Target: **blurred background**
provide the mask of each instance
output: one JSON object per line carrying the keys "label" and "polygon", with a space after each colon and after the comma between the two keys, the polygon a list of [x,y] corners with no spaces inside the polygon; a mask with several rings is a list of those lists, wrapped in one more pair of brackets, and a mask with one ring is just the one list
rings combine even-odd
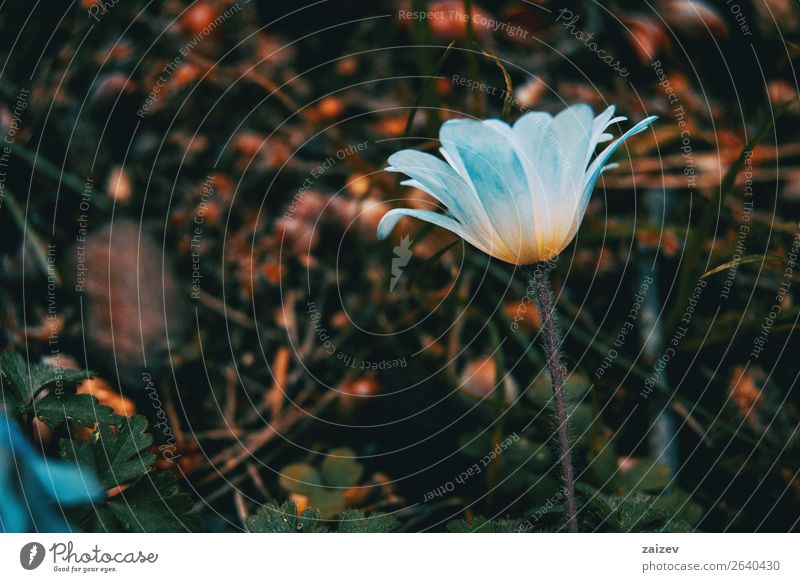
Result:
{"label": "blurred background", "polygon": [[[570,420],[582,531],[790,531],[800,520],[797,359],[800,145],[796,66],[800,50],[800,8],[793,0],[528,1],[298,2],[207,0],[138,3],[84,0],[69,2],[4,3],[1,9],[0,289],[3,407],[38,457],[61,458],[100,478],[101,502],[55,509],[72,529],[108,531],[276,531],[276,516],[304,515],[290,529],[339,529],[364,521],[380,531],[558,531],[564,524],[547,373],[539,336],[540,318],[519,271],[484,255],[442,230],[404,219],[386,242],[374,235],[380,218],[396,205],[433,209],[435,200],[384,172],[389,154],[406,147],[436,153],[441,122],[461,117],[516,119],[528,110],[556,111],[586,102],[598,113],[612,103],[628,119],[613,130],[616,135],[650,114],[661,116],[653,128],[629,140],[613,158],[620,166],[603,174],[576,240],[558,257],[553,276],[569,377]],[[29,491],[18,466],[3,460],[16,495]],[[33,514],[26,529],[48,529]]]}

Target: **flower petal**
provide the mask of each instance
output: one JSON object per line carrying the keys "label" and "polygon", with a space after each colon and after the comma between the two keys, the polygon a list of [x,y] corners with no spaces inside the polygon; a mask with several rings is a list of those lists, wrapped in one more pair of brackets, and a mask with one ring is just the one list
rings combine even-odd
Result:
{"label": "flower petal", "polygon": [[513,137],[522,152],[521,157],[528,181],[529,188],[535,195],[533,202],[535,209],[543,196],[552,191],[557,187],[559,164],[555,149],[557,142],[552,127],[553,118],[550,114],[539,112],[529,112],[516,121],[513,127]]}
{"label": "flower petal", "polygon": [[533,207],[524,168],[509,137],[511,130],[507,125],[497,120],[482,122],[473,120],[459,119],[447,121],[441,128],[440,141],[456,169],[472,187],[480,199],[495,232],[508,249],[522,251],[533,238]]}
{"label": "flower petal", "polygon": [[453,217],[463,223],[473,223],[484,236],[491,236],[492,232],[488,217],[477,196],[458,173],[446,163],[432,155],[414,150],[403,150],[390,156],[389,161],[391,165],[386,171],[403,173],[411,178],[414,182],[404,181],[403,183],[423,190],[445,206]]}
{"label": "flower petal", "polygon": [[586,168],[585,159],[585,153],[589,148],[595,129],[593,112],[588,105],[580,104],[565,109],[555,116],[553,120],[553,130],[558,141],[559,151],[561,180],[560,185],[560,192],[565,193],[573,187],[579,188],[581,180],[575,178],[578,174],[582,175]]}
{"label": "flower petal", "polygon": [[486,254],[508,261],[512,255],[504,243],[497,237],[485,239],[470,230],[469,226],[462,225],[453,218],[432,211],[402,208],[391,210],[384,215],[378,226],[377,233],[379,239],[385,239],[394,228],[399,220],[405,216],[419,219],[443,228],[457,235]]}
{"label": "flower petal", "polygon": [[593,126],[592,137],[586,152],[586,156],[584,164],[584,170],[588,166],[597,145],[614,138],[612,134],[605,133],[605,131],[612,121],[615,111],[615,106],[611,105],[594,119]]}
{"label": "flower petal", "polygon": [[[520,157],[523,159],[534,209],[534,219],[535,243],[538,256],[548,258],[560,251],[559,245],[563,237],[563,229],[570,224],[574,216],[576,202],[566,203],[561,188],[563,169],[567,164],[566,152],[571,150],[571,146],[563,147],[556,131],[554,118],[548,114],[539,112],[531,112],[524,115],[514,124],[513,131],[514,138],[521,151]],[[566,130],[565,119],[560,122],[561,131]],[[591,116],[591,112],[587,107],[585,111]],[[583,167],[578,173],[582,177]]]}
{"label": "flower petal", "polygon": [[582,219],[584,214],[593,190],[600,175],[606,168],[606,163],[610,157],[623,142],[632,136],[643,131],[656,120],[659,116],[651,116],[636,124],[616,140],[609,145],[597,156],[589,167],[584,177],[584,184],[578,216],[578,225]]}
{"label": "flower petal", "polygon": [[570,241],[569,232],[577,214],[583,187],[583,178],[586,167],[586,152],[590,150],[592,137],[595,129],[593,112],[588,105],[582,104],[570,107],[557,114],[553,121],[553,130],[558,141],[556,154],[559,160],[559,180],[557,189],[550,193],[550,200],[548,216],[548,227],[551,234],[550,241],[559,250],[568,243],[562,241],[567,237]]}

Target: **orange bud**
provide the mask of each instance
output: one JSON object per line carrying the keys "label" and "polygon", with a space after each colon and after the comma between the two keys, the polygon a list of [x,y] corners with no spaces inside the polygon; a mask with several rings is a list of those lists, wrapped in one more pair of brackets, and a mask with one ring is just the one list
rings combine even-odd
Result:
{"label": "orange bud", "polygon": [[102,378],[96,377],[82,381],[76,390],[76,394],[89,394],[93,396],[102,404],[111,408],[115,414],[125,416],[130,418],[136,414],[136,407],[133,401],[123,395],[116,389],[112,387]]}
{"label": "orange bud", "polygon": [[288,498],[295,503],[296,507],[297,515],[301,515],[309,506],[309,498],[305,495],[297,493],[291,493]]}

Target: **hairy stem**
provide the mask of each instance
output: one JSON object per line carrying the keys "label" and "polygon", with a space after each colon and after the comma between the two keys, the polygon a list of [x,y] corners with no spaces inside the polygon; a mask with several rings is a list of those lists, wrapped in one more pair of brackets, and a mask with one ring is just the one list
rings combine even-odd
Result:
{"label": "hairy stem", "polygon": [[568,429],[568,417],[566,403],[564,369],[559,350],[560,338],[549,277],[550,266],[544,263],[527,267],[523,270],[529,279],[529,284],[535,291],[542,323],[543,341],[553,388],[558,441],[568,530],[572,533],[578,533],[574,480]]}

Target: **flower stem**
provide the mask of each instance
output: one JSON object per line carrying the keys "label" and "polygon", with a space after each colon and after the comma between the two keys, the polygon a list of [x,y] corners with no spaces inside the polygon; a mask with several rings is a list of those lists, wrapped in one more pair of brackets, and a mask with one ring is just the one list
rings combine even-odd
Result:
{"label": "flower stem", "polygon": [[568,417],[566,403],[564,369],[560,354],[560,338],[549,277],[550,266],[544,262],[537,265],[525,267],[524,271],[529,279],[529,286],[535,290],[539,310],[542,321],[543,341],[553,388],[558,441],[568,529],[570,533],[578,533],[577,513],[573,472],[568,429]]}

